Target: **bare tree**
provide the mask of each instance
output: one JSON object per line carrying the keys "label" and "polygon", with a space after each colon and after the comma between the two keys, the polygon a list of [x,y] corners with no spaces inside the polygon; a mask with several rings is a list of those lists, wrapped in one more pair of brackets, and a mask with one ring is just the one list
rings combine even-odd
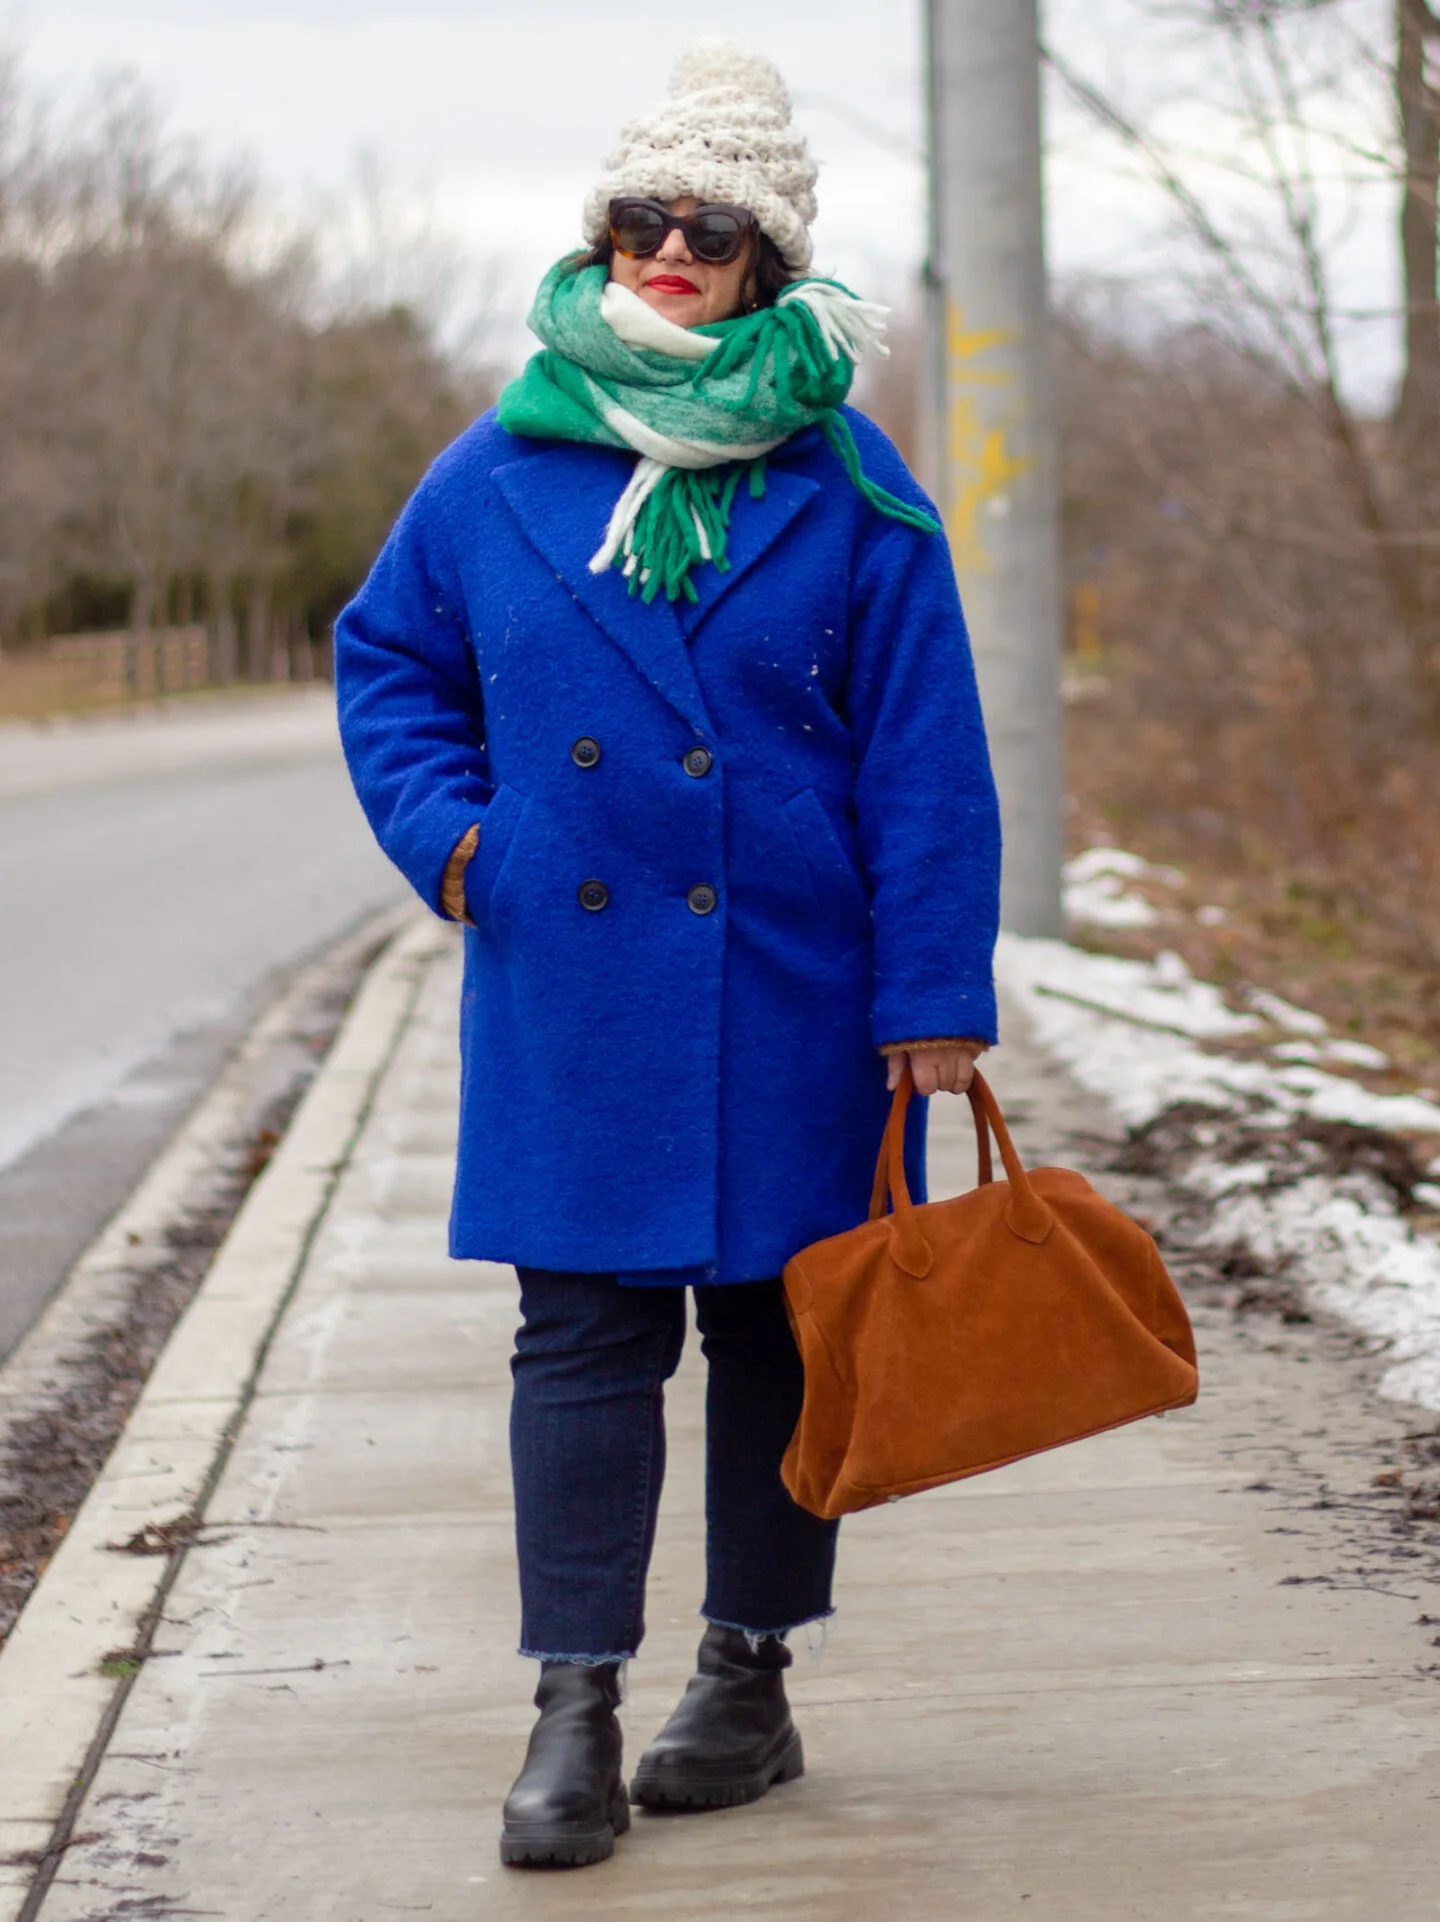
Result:
{"label": "bare tree", "polygon": [[[1322,107],[1376,64],[1349,0],[1198,0],[1183,11],[1207,27],[1227,59],[1237,137],[1232,167],[1260,196],[1264,211],[1259,222],[1218,207],[1196,182],[1196,168],[1051,50],[1050,60],[1069,95],[1145,165],[1173,208],[1204,269],[1197,306],[1242,352],[1264,355],[1285,378],[1297,399],[1313,410],[1389,604],[1389,615],[1408,652],[1414,697],[1434,724],[1440,725],[1440,617],[1422,553],[1429,537],[1414,525],[1417,474],[1394,472],[1395,443],[1374,436],[1344,388],[1339,358],[1339,328],[1347,315],[1337,296],[1324,216],[1327,165],[1342,153],[1407,186],[1405,205],[1406,262],[1420,271],[1423,184],[1410,190],[1401,141],[1403,113],[1370,149],[1323,125]],[[1430,292],[1412,285],[1407,298],[1406,349],[1427,320],[1435,333],[1435,211],[1432,185],[1429,204]],[[1396,70],[1409,56],[1407,35],[1397,29]],[[1428,375],[1411,387],[1417,412]],[[1404,13],[1425,0],[1396,0]]]}
{"label": "bare tree", "polygon": [[423,466],[488,398],[489,382],[438,336],[456,280],[436,243],[387,254],[378,228],[363,250],[302,229],[277,249],[257,184],[243,169],[211,163],[195,144],[171,135],[154,103],[132,80],[110,80],[65,124],[27,100],[14,60],[0,63],[0,643],[103,613],[139,631],[202,615],[209,621],[216,672],[267,675],[274,647],[299,631],[318,636],[359,578]]}
{"label": "bare tree", "polygon": [[[1440,434],[1437,430],[1436,95],[1425,52],[1434,49],[1434,16],[1425,1],[1321,0],[1152,0],[1151,11],[1187,28],[1212,115],[1227,131],[1202,154],[1051,51],[1063,90],[1157,186],[1179,242],[1167,287],[1106,301],[1102,288],[1073,296],[1061,327],[1066,439],[1066,535],[1073,580],[1101,578],[1113,653],[1110,697],[1077,721],[1121,808],[1237,860],[1286,859],[1338,878],[1419,951],[1440,947],[1440,767]],[[1342,259],[1347,217],[1371,217],[1383,192],[1398,209],[1404,312],[1345,297]],[[1393,414],[1359,398],[1344,372],[1349,330],[1389,320],[1405,356]]]}

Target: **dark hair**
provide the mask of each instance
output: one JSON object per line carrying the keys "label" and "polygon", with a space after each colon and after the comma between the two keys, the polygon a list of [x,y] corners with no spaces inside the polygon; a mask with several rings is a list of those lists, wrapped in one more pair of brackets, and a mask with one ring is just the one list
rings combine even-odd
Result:
{"label": "dark hair", "polygon": [[[756,309],[774,306],[781,291],[799,276],[785,262],[776,243],[756,228],[756,249],[752,265]],[[608,233],[575,258],[576,272],[595,265],[610,266],[615,251]]]}

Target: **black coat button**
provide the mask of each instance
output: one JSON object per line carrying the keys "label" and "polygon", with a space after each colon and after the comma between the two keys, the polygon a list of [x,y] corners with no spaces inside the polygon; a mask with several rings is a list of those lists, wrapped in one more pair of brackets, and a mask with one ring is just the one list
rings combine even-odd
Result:
{"label": "black coat button", "polygon": [[697,884],[688,891],[687,903],[691,911],[699,915],[707,915],[714,910],[718,902],[718,896],[716,890],[708,884]]}
{"label": "black coat button", "polygon": [[602,910],[608,905],[610,897],[608,888],[600,880],[590,879],[581,884],[578,893],[579,904],[588,911],[595,912]]}
{"label": "black coat button", "polygon": [[707,775],[713,764],[713,756],[706,747],[697,745],[688,750],[683,759],[683,766],[686,773],[692,777],[699,778]]}
{"label": "black coat button", "polygon": [[578,767],[587,768],[595,766],[601,757],[600,745],[593,737],[581,737],[574,742],[570,751],[572,759]]}

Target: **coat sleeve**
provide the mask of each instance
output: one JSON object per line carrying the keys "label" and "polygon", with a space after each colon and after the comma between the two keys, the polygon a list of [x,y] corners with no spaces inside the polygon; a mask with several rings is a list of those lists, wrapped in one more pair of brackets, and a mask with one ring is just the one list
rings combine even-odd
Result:
{"label": "coat sleeve", "polygon": [[485,749],[483,700],[475,656],[468,634],[460,585],[444,537],[444,521],[436,500],[441,486],[434,469],[401,516],[361,591],[342,613],[336,627],[336,677],[340,730],[349,770],[362,807],[381,846],[431,909],[443,914],[442,883],[447,863],[458,842],[480,821],[492,788]]}
{"label": "coat sleeve", "polygon": [[993,1042],[997,1037],[993,958],[999,915],[1000,819],[971,651],[946,540],[891,521],[877,521],[859,552],[851,600],[850,716],[856,751],[856,801],[860,847],[872,891],[875,967],[872,1037],[877,1046],[925,1036],[966,1036]]}

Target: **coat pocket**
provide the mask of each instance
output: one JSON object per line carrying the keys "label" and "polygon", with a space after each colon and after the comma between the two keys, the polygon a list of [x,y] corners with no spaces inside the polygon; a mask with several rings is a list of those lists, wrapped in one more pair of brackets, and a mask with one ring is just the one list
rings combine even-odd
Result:
{"label": "coat pocket", "polygon": [[869,893],[858,867],[858,862],[845,845],[826,808],[813,791],[806,788],[786,802],[784,812],[793,831],[813,887],[820,925],[825,929],[834,952],[845,953],[870,940],[871,914]]}
{"label": "coat pocket", "polygon": [[478,847],[467,867],[465,877],[466,902],[471,917],[479,930],[494,930],[502,871],[513,845],[516,831],[529,803],[527,797],[502,784],[495,791],[482,816]]}

